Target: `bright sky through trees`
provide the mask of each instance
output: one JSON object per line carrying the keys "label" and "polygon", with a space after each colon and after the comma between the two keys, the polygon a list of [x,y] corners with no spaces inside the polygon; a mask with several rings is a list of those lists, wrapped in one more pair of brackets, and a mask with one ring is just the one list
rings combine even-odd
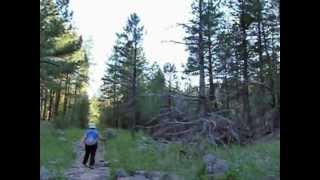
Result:
{"label": "bright sky through trees", "polygon": [[181,64],[186,62],[187,56],[184,45],[169,43],[162,43],[163,40],[170,40],[183,41],[184,31],[181,26],[176,26],[177,23],[186,23],[190,18],[191,5],[191,0],[116,0],[112,1],[108,0],[71,0],[70,6],[74,13],[73,20],[78,30],[84,37],[84,39],[92,39],[91,56],[92,54],[91,64],[89,72],[90,81],[88,94],[91,97],[97,94],[101,83],[101,78],[105,69],[105,63],[110,55],[116,37],[115,32],[121,32],[131,12],[136,12],[141,19],[141,23],[145,26],[145,32],[143,44],[147,59],[150,63],[157,61],[162,67],[165,62],[170,62],[175,64],[178,71],[182,71]]}

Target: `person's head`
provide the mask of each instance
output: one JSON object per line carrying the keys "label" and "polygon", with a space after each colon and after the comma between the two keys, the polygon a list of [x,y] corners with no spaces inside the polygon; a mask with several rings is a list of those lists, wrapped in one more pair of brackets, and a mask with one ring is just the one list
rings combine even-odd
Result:
{"label": "person's head", "polygon": [[96,127],[95,123],[93,122],[89,122],[88,127],[91,129],[95,129]]}

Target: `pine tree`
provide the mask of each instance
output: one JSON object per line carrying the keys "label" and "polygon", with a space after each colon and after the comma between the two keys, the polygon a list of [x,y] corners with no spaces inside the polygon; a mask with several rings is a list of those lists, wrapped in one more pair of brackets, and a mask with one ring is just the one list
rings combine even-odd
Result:
{"label": "pine tree", "polygon": [[[109,63],[107,71],[105,77],[103,78],[104,84],[102,88],[103,96],[113,98],[113,102],[121,103],[121,106],[129,109],[132,114],[129,125],[132,135],[134,135],[135,127],[136,124],[139,120],[139,107],[138,109],[139,100],[138,96],[139,96],[141,88],[141,82],[143,82],[143,73],[145,69],[146,61],[143,51],[142,45],[143,35],[143,31],[144,27],[140,25],[140,20],[136,13],[130,14],[130,16],[125,27],[124,26],[123,32],[116,34],[117,38],[114,48],[114,51]],[[121,100],[115,98],[121,96]],[[101,101],[103,101],[103,97],[102,97]],[[120,106],[119,104],[118,108],[118,110]]]}
{"label": "pine tree", "polygon": [[[213,64],[214,64],[213,60],[215,56],[214,55],[213,48],[214,50],[216,43],[213,41],[217,39],[216,38],[217,31],[219,30],[219,23],[221,23],[221,18],[223,14],[219,10],[219,3],[221,2],[217,2],[216,1],[214,5],[212,0],[208,0],[207,6],[205,14],[205,21],[204,25],[205,29],[205,33],[204,33],[206,44],[207,54],[206,59],[207,57],[207,65],[209,80],[209,99],[212,101],[216,100],[215,95],[215,86],[213,81],[214,77],[214,69]],[[215,102],[215,108],[217,108],[217,104]]]}
{"label": "pine tree", "polygon": [[173,80],[177,78],[176,73],[176,68],[174,64],[166,63],[165,62],[163,69],[164,73],[167,75],[168,79],[168,92],[169,90],[168,97],[169,95],[168,100],[168,107],[171,108],[172,104],[172,97],[171,99],[172,91],[172,86]]}
{"label": "pine tree", "polygon": [[207,109],[207,104],[205,90],[205,59],[204,55],[205,47],[204,34],[205,28],[204,30],[205,10],[205,3],[201,0],[195,0],[192,5],[192,11],[194,15],[194,19],[190,20],[190,25],[183,25],[185,28],[188,35],[185,39],[187,46],[188,51],[190,52],[190,56],[187,63],[185,73],[191,73],[195,74],[199,73],[199,110],[200,114],[206,113]]}

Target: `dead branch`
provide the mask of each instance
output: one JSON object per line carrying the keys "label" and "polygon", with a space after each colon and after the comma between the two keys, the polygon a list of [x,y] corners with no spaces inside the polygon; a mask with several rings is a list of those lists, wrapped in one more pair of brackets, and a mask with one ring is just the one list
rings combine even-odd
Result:
{"label": "dead branch", "polygon": [[264,83],[253,80],[252,79],[249,83],[248,81],[249,84],[258,85],[270,91],[272,91],[272,88],[271,88],[265,84]]}
{"label": "dead branch", "polygon": [[174,133],[166,133],[166,136],[174,136],[184,134],[192,131],[196,128],[192,128],[182,131]]}
{"label": "dead branch", "polygon": [[191,45],[197,45],[197,43],[186,43],[172,40],[166,41],[168,40],[164,40],[160,42],[163,43],[173,43],[178,44],[189,45],[193,46]]}

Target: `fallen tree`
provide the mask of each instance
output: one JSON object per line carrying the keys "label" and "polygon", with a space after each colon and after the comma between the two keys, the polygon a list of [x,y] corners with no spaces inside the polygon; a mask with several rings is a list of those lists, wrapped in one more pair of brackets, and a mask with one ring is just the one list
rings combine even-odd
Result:
{"label": "fallen tree", "polygon": [[215,112],[207,113],[205,115],[201,116],[196,113],[190,112],[189,107],[183,105],[190,100],[194,101],[194,97],[189,97],[181,95],[176,93],[174,94],[165,94],[163,98],[172,98],[176,103],[174,107],[167,106],[162,108],[158,114],[144,125],[139,127],[145,129],[152,135],[154,139],[160,140],[171,141],[182,141],[191,143],[196,142],[200,140],[206,139],[210,144],[217,145],[224,145],[232,143],[240,143],[240,137],[237,131],[237,129],[233,121]]}

